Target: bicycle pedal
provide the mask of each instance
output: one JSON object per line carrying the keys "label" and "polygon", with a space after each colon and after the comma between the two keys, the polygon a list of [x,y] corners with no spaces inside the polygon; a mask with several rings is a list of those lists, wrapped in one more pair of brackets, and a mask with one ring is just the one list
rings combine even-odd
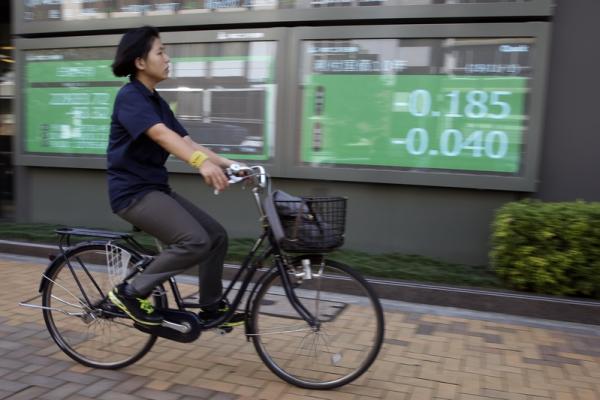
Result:
{"label": "bicycle pedal", "polygon": [[220,328],[215,328],[215,331],[218,335],[223,336],[233,331],[233,327],[218,327]]}

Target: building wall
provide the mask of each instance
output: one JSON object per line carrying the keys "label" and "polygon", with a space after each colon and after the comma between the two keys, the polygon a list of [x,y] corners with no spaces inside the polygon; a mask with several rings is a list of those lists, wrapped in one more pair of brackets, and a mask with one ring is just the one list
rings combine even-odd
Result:
{"label": "building wall", "polygon": [[600,201],[600,157],[597,152],[600,147],[600,118],[598,118],[600,83],[600,52],[595,38],[600,37],[600,25],[597,20],[600,15],[600,2],[596,0],[581,0],[577,1],[559,0],[553,22],[553,33],[550,58],[546,112],[546,118],[543,135],[542,157],[539,190],[533,195],[547,201],[569,201],[579,199],[594,201]]}
{"label": "building wall", "polygon": [[[378,252],[395,252],[424,255],[450,261],[474,264],[486,264],[489,233],[494,211],[504,203],[515,199],[515,195],[508,192],[485,191],[393,185],[276,179],[273,186],[291,193],[320,196],[341,195],[349,197],[346,248]],[[131,227],[111,213],[107,200],[105,176],[104,171],[92,170],[41,168],[30,168],[27,172],[27,193],[21,197],[28,203],[20,205],[31,212],[23,218],[28,221],[126,230]],[[216,197],[199,176],[184,174],[175,174],[170,178],[173,188],[211,213],[222,222],[232,237],[252,237],[260,232],[257,211],[249,192],[236,186]]]}
{"label": "building wall", "polygon": [[[600,143],[599,123],[595,115],[600,78],[596,71],[599,57],[594,38],[600,37],[600,26],[594,19],[600,13],[600,3],[595,0],[558,0],[553,22],[547,98],[538,191],[531,194],[504,191],[461,189],[385,184],[356,183],[294,179],[276,179],[273,186],[295,194],[344,195],[350,198],[346,248],[379,252],[397,252],[422,255],[450,261],[479,265],[487,263],[492,220],[495,210],[507,202],[531,195],[545,200],[600,199],[598,176],[600,160],[596,153]],[[25,167],[18,167],[19,195],[18,216],[21,221],[44,222],[122,229],[128,226],[111,214],[108,205],[103,171],[95,170]],[[222,221],[233,237],[249,237],[258,233],[257,215],[248,193],[236,188],[215,197],[198,176],[183,174],[172,174],[173,188],[201,205]]]}

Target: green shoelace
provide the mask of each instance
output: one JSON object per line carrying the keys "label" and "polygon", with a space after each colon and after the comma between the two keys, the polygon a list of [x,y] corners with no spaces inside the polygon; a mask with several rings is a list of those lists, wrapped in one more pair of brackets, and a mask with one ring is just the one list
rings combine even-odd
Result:
{"label": "green shoelace", "polygon": [[154,312],[154,308],[150,302],[146,299],[139,299],[138,297],[138,301],[140,302],[140,308],[148,314],[152,314]]}

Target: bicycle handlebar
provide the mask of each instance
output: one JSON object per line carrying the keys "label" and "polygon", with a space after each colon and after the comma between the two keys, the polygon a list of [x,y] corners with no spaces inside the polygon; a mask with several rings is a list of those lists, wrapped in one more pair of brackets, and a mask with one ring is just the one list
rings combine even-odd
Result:
{"label": "bicycle handlebar", "polygon": [[[263,166],[242,166],[239,164],[233,164],[224,170],[224,172],[228,179],[229,184],[233,184],[251,180],[256,184],[254,185],[263,189],[267,187],[267,174]],[[215,195],[219,195],[219,190],[214,190]]]}

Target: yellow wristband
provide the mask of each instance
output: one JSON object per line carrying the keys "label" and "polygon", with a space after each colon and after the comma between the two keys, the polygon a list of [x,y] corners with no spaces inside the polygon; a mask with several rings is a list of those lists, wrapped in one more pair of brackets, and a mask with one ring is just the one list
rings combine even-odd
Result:
{"label": "yellow wristband", "polygon": [[204,161],[208,159],[207,155],[201,151],[194,151],[188,162],[190,165],[196,168],[200,168]]}

